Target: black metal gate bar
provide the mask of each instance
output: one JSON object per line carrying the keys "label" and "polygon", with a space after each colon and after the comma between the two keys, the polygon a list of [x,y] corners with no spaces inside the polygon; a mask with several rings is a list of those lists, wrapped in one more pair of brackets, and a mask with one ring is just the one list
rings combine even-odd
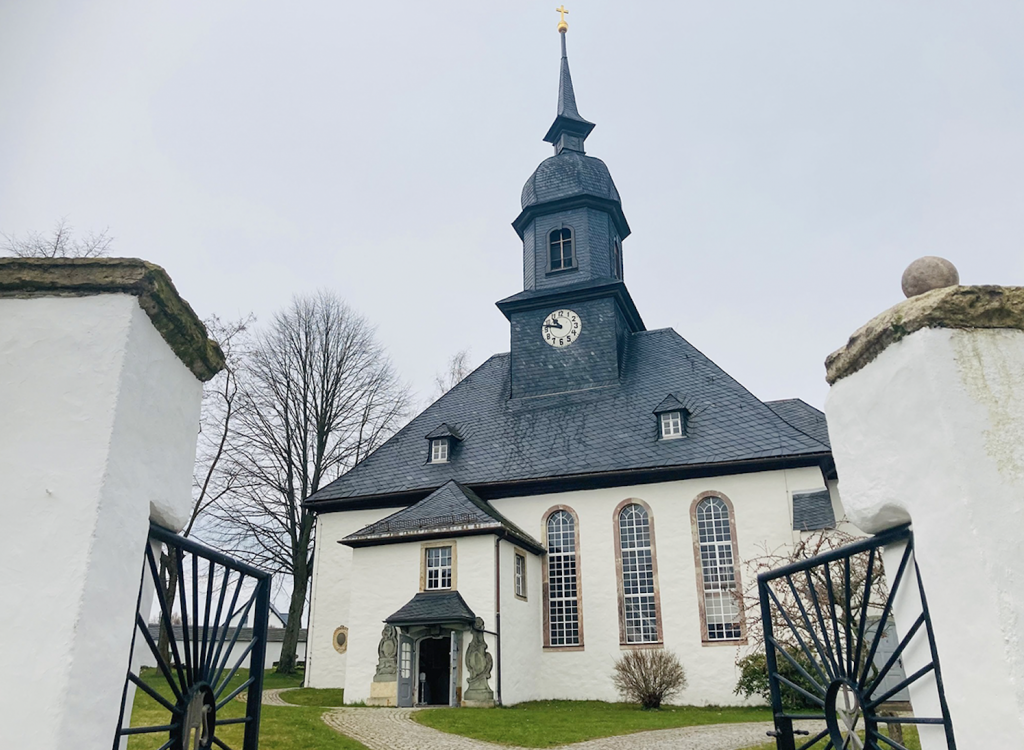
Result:
{"label": "black metal gate bar", "polygon": [[[770,694],[775,722],[774,736],[778,750],[804,750],[827,738],[824,750],[864,747],[870,750],[907,750],[901,742],[882,733],[878,725],[943,725],[948,750],[956,748],[923,584],[913,554],[913,536],[909,526],[903,526],[806,560],[758,575],[758,584]],[[893,602],[911,564],[915,574],[922,610],[881,667],[875,658],[892,617]],[[941,717],[881,715],[885,703],[932,674],[940,708]],[[931,661],[908,677],[891,676],[910,642],[923,633],[928,641]],[[880,547],[905,541],[907,545],[885,597],[876,592],[882,577]],[[824,721],[825,729],[814,734],[794,729],[793,721],[802,719]],[[872,607],[882,611],[869,635]],[[855,579],[854,564],[864,573],[863,587]],[[783,601],[786,596],[792,599],[789,611]],[[887,678],[897,684],[882,689]],[[797,746],[796,735],[808,737]]]}
{"label": "black metal gate bar", "polygon": [[[206,750],[213,747],[234,750],[217,734],[218,727],[245,724],[242,750],[257,750],[268,622],[271,576],[267,573],[151,523],[141,579],[132,647],[113,748],[118,750],[124,737],[140,734],[167,735],[159,750],[190,750],[195,746]],[[168,712],[168,721],[155,726],[125,727],[125,714],[131,715],[131,706],[126,705],[129,685],[135,685]],[[164,545],[177,567],[176,602],[182,625],[176,628],[172,623],[175,607],[166,599],[163,580],[152,544]],[[164,657],[140,607],[146,584],[153,585],[161,623],[168,640],[168,659]],[[163,693],[131,668],[139,633],[158,667],[158,684],[167,688]],[[217,718],[217,713],[243,692],[247,690],[245,715],[237,718]],[[228,687],[247,657],[249,661],[249,677],[228,693]],[[229,665],[235,647],[241,643],[244,647]],[[252,629],[245,626],[251,612],[253,621]],[[205,594],[201,594],[201,582],[206,584]],[[214,607],[214,588],[218,589]]]}

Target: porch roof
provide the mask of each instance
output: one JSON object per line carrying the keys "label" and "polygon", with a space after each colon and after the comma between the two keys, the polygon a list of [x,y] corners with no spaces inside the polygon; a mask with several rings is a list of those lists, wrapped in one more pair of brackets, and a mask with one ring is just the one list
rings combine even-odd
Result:
{"label": "porch roof", "polygon": [[474,624],[476,616],[457,591],[443,591],[439,592],[422,592],[417,594],[406,604],[384,621],[392,625],[428,625],[452,623]]}

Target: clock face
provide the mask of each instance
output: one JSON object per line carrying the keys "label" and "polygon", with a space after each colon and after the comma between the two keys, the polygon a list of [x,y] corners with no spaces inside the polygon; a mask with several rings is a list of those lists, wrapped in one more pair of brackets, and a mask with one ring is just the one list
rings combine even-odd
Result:
{"label": "clock face", "polygon": [[561,309],[552,312],[545,319],[542,326],[542,335],[545,341],[553,347],[560,348],[568,346],[577,340],[582,328],[582,322],[578,314],[571,310]]}

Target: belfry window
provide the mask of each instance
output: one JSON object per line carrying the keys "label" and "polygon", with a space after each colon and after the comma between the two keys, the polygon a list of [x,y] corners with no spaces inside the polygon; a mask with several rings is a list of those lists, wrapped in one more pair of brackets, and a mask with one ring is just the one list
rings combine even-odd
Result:
{"label": "belfry window", "polygon": [[723,497],[712,495],[700,500],[695,506],[694,515],[699,547],[701,593],[703,598],[704,641],[715,641],[736,640],[742,638],[738,572],[736,568],[736,544],[730,509]]}
{"label": "belfry window", "polygon": [[549,236],[550,261],[549,270],[556,271],[570,269],[575,267],[575,259],[573,247],[573,233],[571,228],[564,227],[552,231]]}
{"label": "belfry window", "polygon": [[616,237],[613,241],[613,273],[615,278],[620,280],[623,279],[623,269],[622,250],[620,240]]}

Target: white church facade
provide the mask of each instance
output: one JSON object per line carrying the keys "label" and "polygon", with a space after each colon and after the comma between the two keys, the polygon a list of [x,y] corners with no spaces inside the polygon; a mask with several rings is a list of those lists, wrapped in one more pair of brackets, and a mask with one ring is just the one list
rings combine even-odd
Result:
{"label": "white church facade", "polygon": [[493,356],[356,467],[306,501],[318,515],[306,669],[307,686],[345,688],[345,700],[384,705],[485,705],[541,699],[618,699],[611,680],[613,661],[628,649],[653,648],[672,650],[685,668],[689,685],[675,700],[689,704],[736,704],[737,655],[749,650],[740,593],[744,586],[742,562],[794,541],[803,530],[831,527],[841,514],[824,414],[798,400],[763,403],[671,329],[647,330],[623,280],[623,242],[630,233],[617,190],[604,163],[584,153],[584,142],[594,126],[579,116],[569,73],[563,30],[557,117],[545,137],[556,153],[540,165],[523,188],[521,215],[512,223],[524,246],[524,290],[497,303],[511,325],[511,352]]}

